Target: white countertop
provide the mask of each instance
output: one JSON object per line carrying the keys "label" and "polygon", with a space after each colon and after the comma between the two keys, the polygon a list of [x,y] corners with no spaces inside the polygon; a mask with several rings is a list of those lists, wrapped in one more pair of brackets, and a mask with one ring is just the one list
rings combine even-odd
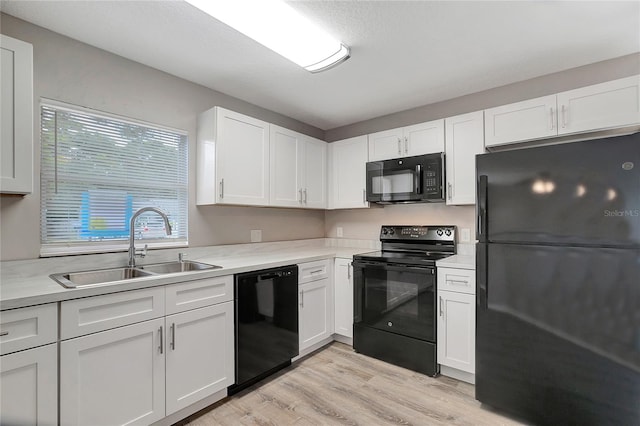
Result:
{"label": "white countertop", "polygon": [[344,247],[328,246],[325,239],[203,247],[190,249],[151,251],[143,261],[137,261],[141,265],[176,260],[178,252],[186,252],[186,259],[222,266],[220,269],[144,277],[128,280],[124,283],[93,286],[75,289],[66,289],[49,277],[50,274],[126,266],[126,253],[91,255],[3,262],[0,265],[0,309],[7,309],[143,288],[173,283],[233,274],[336,257],[350,258],[354,254],[370,251],[375,247]]}
{"label": "white countertop", "polygon": [[453,268],[475,270],[475,256],[469,255],[457,254],[437,261],[436,264],[437,267],[442,267]]}

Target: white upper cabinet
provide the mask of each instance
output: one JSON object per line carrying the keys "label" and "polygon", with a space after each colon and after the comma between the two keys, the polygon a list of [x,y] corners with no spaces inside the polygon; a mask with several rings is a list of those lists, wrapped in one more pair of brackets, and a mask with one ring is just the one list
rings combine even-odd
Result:
{"label": "white upper cabinet", "polygon": [[476,181],[475,172],[475,156],[484,152],[483,121],[483,111],[479,111],[452,117],[446,119],[446,146],[445,155],[447,184],[446,193],[446,204],[452,205],[475,204]]}
{"label": "white upper cabinet", "polygon": [[627,125],[640,124],[640,75],[621,79],[560,93],[557,95],[558,113],[558,134],[562,135],[593,130],[627,126]]}
{"label": "white upper cabinet", "polygon": [[299,162],[302,166],[302,172],[304,173],[303,206],[307,208],[312,208],[323,209],[327,208],[327,200],[328,196],[327,185],[327,143],[320,140],[305,136],[305,141],[304,148],[301,154],[302,160]]}
{"label": "white upper cabinet", "polygon": [[0,193],[27,194],[31,193],[33,189],[33,49],[31,44],[0,34],[0,175]]}
{"label": "white upper cabinet", "polygon": [[198,145],[197,204],[232,204],[269,206],[269,123],[219,107],[215,107],[200,114],[198,118]]}
{"label": "white upper cabinet", "polygon": [[270,125],[270,205],[274,206],[291,207],[301,207],[302,203],[303,175],[300,162],[304,143],[302,134],[274,125]]}
{"label": "white upper cabinet", "polygon": [[631,126],[640,125],[640,76],[633,76],[569,91],[485,110],[485,146],[490,147],[505,144],[544,138]]}
{"label": "white upper cabinet", "polygon": [[551,95],[485,110],[485,146],[492,146],[528,140],[551,137],[557,135],[556,114],[556,95]]}
{"label": "white upper cabinet", "polygon": [[368,135],[369,155],[369,161],[376,161],[431,153],[444,152],[444,120],[440,119],[401,128],[393,129],[379,132]]}
{"label": "white upper cabinet", "polygon": [[282,207],[325,208],[327,204],[327,147],[325,142],[272,124],[270,133],[271,137],[270,146],[270,205]]}
{"label": "white upper cabinet", "polygon": [[368,208],[369,204],[366,200],[366,163],[368,159],[368,144],[366,134],[328,144],[329,154],[330,186],[329,209]]}

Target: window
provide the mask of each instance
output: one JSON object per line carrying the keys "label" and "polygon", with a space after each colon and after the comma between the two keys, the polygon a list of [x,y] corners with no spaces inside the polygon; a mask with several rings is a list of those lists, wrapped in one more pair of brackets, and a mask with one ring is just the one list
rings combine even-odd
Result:
{"label": "window", "polygon": [[145,213],[136,220],[135,235],[151,247],[187,246],[188,174],[187,133],[47,100],[41,104],[41,256],[123,250],[127,248],[131,216],[139,209],[146,206],[156,206],[168,215],[172,228],[172,235],[167,237],[163,220],[156,213]]}

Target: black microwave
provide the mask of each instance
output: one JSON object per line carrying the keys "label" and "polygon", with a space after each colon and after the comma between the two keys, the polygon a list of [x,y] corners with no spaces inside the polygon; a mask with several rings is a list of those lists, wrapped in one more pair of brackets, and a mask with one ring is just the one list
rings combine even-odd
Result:
{"label": "black microwave", "polygon": [[445,202],[444,182],[445,176],[444,153],[436,153],[416,156],[369,162],[366,165],[366,183],[367,201],[381,204],[419,202]]}

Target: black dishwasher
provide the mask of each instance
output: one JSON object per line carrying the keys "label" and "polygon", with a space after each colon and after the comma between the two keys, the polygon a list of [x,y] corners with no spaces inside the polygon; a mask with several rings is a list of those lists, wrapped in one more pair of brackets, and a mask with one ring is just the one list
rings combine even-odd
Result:
{"label": "black dishwasher", "polygon": [[235,303],[235,384],[228,388],[229,394],[233,394],[257,382],[278,370],[289,365],[292,359],[298,355],[299,342],[298,329],[298,265],[291,265],[282,267],[250,272],[235,275],[234,285]]}

